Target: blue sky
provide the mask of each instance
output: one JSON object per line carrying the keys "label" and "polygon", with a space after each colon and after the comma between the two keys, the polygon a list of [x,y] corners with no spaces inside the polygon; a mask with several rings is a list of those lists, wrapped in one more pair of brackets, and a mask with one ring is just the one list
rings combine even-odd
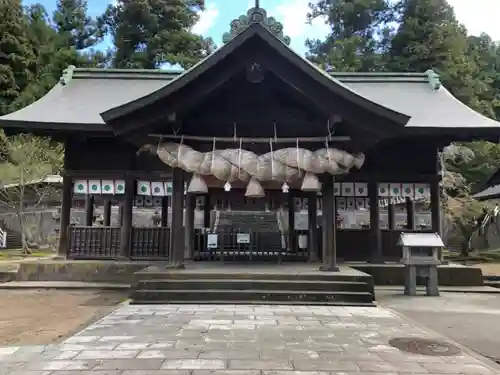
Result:
{"label": "blue sky", "polygon": [[[304,43],[307,38],[322,38],[327,34],[328,30],[323,20],[317,20],[311,25],[306,24],[306,15],[308,11],[308,3],[313,0],[260,0],[260,5],[268,11],[268,15],[274,17],[284,24],[284,33],[292,38],[291,47],[302,55],[307,51]],[[477,35],[482,32],[487,32],[496,40],[500,40],[500,24],[497,19],[500,12],[500,0],[447,0],[454,6],[458,20],[465,24],[471,34]],[[206,0],[206,11],[200,15],[200,22],[195,26],[194,31],[205,36],[211,36],[217,44],[221,45],[221,37],[224,32],[228,31],[230,22],[235,18],[244,13],[254,4],[254,0]],[[102,13],[106,6],[111,0],[88,0],[90,14],[94,16]],[[54,9],[56,0],[24,0],[24,4],[42,3],[50,13]],[[109,42],[105,42],[102,47],[106,47]]]}

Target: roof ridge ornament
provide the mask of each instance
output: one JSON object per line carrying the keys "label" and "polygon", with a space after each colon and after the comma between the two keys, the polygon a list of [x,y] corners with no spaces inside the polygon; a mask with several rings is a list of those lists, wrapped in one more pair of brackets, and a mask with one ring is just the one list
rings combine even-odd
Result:
{"label": "roof ridge ornament", "polygon": [[247,11],[247,15],[242,15],[236,19],[233,20],[230,25],[230,31],[223,34],[223,44],[228,42],[242,32],[253,23],[260,23],[270,31],[275,37],[279,39],[287,45],[289,45],[291,41],[290,37],[283,34],[283,24],[279,22],[273,17],[267,17],[267,13],[265,9],[261,8],[259,0],[255,0],[255,6]]}
{"label": "roof ridge ornament", "polygon": [[62,75],[60,78],[59,82],[63,85],[65,86],[66,85],[70,82],[73,76],[73,74],[76,68],[74,65],[70,65],[65,69],[63,70]]}
{"label": "roof ridge ornament", "polygon": [[431,69],[430,69],[425,72],[425,73],[427,76],[428,81],[431,86],[434,90],[438,90],[441,86],[440,75],[433,70]]}

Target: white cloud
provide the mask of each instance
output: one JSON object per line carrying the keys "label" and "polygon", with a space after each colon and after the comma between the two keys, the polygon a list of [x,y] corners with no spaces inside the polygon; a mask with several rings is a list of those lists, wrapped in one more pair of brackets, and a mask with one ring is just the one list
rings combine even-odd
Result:
{"label": "white cloud", "polygon": [[495,40],[500,40],[500,24],[498,21],[498,16],[500,13],[500,0],[477,0],[473,1],[469,0],[448,0],[451,5],[455,8],[457,19],[466,26],[470,34],[475,35],[479,35],[482,31],[488,34]]}
{"label": "white cloud", "polygon": [[200,18],[196,25],[192,29],[193,33],[201,35],[205,35],[215,23],[215,22],[219,15],[219,10],[214,3],[208,3],[207,1],[205,10],[199,14]]}
{"label": "white cloud", "polygon": [[288,0],[269,10],[269,15],[273,16],[284,25],[284,34],[291,38],[291,46],[298,51],[301,52],[305,50],[305,42],[307,38],[316,39],[314,38],[324,39],[329,32],[329,27],[325,24],[325,20],[322,18],[316,18],[310,25],[307,21],[307,15],[310,11],[309,4],[311,0]]}

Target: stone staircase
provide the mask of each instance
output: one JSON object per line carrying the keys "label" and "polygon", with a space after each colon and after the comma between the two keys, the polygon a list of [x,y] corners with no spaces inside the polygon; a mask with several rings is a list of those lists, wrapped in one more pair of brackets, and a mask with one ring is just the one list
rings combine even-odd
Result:
{"label": "stone staircase", "polygon": [[228,230],[246,232],[250,231],[255,232],[271,232],[273,233],[280,232],[277,216],[275,212],[257,211],[219,211],[218,217],[214,224],[214,232]]}
{"label": "stone staircase", "polygon": [[[220,235],[221,239],[222,248],[218,250],[227,260],[242,260],[245,258],[251,258],[254,260],[258,258],[269,260],[276,259],[281,256],[285,248],[284,237],[275,212],[249,211],[217,211],[212,233]],[[245,233],[250,235],[250,243],[247,245],[237,243],[237,233]]]}
{"label": "stone staircase", "polygon": [[252,271],[256,266],[250,265],[241,267],[239,272],[234,272],[234,268],[227,264],[220,266],[218,272],[193,271],[171,272],[150,267],[135,274],[137,282],[133,288],[131,299],[131,304],[166,304],[173,303],[196,304],[212,303],[225,304],[276,304],[299,305],[337,305],[374,306],[374,295],[372,279],[370,275],[350,269],[349,273],[322,273],[318,271],[314,273],[286,273],[280,272],[281,266],[274,267],[267,272]]}

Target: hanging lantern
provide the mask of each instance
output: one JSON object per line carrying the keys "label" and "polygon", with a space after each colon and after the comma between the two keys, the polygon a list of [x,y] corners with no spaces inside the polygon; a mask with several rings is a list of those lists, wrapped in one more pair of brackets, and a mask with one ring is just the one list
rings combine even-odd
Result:
{"label": "hanging lantern", "polygon": [[193,174],[187,190],[188,193],[192,193],[196,194],[200,193],[201,194],[208,193],[208,187],[205,181],[201,176],[197,174]]}
{"label": "hanging lantern", "polygon": [[230,182],[228,180],[224,185],[224,190],[227,192],[231,191],[231,189],[232,187]]}
{"label": "hanging lantern", "polygon": [[245,194],[246,197],[255,198],[260,198],[265,197],[265,193],[260,183],[257,179],[253,178],[249,181]]}
{"label": "hanging lantern", "polygon": [[289,188],[290,190],[289,184],[288,186],[287,182],[284,182],[282,186],[282,192],[286,194],[287,193],[289,193]]}
{"label": "hanging lantern", "polygon": [[317,176],[313,173],[307,172],[304,177],[303,182],[301,188],[302,191],[313,191],[317,192],[321,190],[321,185],[319,181]]}

